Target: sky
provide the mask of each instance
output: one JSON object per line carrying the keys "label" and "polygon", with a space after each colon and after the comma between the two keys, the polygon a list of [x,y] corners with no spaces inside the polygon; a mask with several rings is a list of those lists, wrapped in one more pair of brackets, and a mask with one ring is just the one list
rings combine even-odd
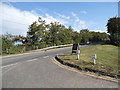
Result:
{"label": "sky", "polygon": [[55,21],[65,25],[67,27],[72,26],[74,30],[79,32],[82,29],[89,29],[90,31],[103,32],[107,32],[107,28],[106,25],[110,17],[111,18],[117,16],[118,16],[118,3],[116,2],[4,2],[6,3],[2,3],[2,7],[0,7],[0,12],[2,12],[2,14],[0,14],[0,19],[2,19],[2,34],[5,34],[6,32],[10,33],[14,35],[21,35],[26,36],[29,26],[33,22],[38,20],[38,17],[40,17],[47,22],[45,23],[48,24],[51,22],[55,22]]}

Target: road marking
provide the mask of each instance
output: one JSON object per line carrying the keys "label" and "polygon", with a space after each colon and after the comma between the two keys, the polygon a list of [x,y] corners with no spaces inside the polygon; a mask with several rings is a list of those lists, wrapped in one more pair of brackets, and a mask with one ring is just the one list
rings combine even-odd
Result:
{"label": "road marking", "polygon": [[25,61],[25,62],[29,62],[39,60],[37,59],[33,59],[29,60]]}
{"label": "road marking", "polygon": [[50,56],[45,56],[42,58],[48,58]]}
{"label": "road marking", "polygon": [[25,62],[29,62],[34,61],[39,59],[34,59],[30,60],[21,62],[8,65],[2,66],[1,68],[9,67],[10,66],[14,66],[10,68],[1,74],[3,74],[3,75],[14,68],[15,67],[17,67],[15,65]]}
{"label": "road marking", "polygon": [[1,74],[3,75],[14,68],[15,67],[17,66],[14,66],[10,68]]}
{"label": "road marking", "polygon": [[3,68],[11,66],[18,64],[19,63],[15,63],[13,64],[7,65],[0,67]]}
{"label": "road marking", "polygon": [[39,59],[32,59],[30,60],[24,61],[17,63],[7,65],[0,67],[3,68],[11,66],[18,64],[25,62],[29,62],[34,61]]}

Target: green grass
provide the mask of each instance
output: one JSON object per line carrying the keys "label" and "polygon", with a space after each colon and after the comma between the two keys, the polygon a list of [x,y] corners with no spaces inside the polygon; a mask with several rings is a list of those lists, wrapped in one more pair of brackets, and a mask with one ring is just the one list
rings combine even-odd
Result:
{"label": "green grass", "polygon": [[[85,67],[97,70],[99,70],[110,73],[117,74],[118,72],[118,47],[111,45],[94,45],[96,46],[92,46],[79,49],[81,50],[80,57],[80,59],[78,60],[75,58],[78,56],[74,55],[67,56],[60,58],[66,62],[78,65],[83,68],[85,68]],[[93,54],[96,54],[97,56],[96,63],[98,64],[94,65],[93,66],[92,60],[93,62],[92,57]],[[71,54],[71,51],[67,52],[64,54]]]}

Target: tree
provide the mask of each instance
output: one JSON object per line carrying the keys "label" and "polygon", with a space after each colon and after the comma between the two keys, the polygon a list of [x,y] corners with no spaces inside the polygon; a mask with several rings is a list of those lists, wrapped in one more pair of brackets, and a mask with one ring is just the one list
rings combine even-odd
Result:
{"label": "tree", "polygon": [[70,32],[69,28],[65,28],[64,26],[61,26],[61,28],[59,32],[58,38],[62,45],[63,44],[68,44],[73,43],[71,31]]}
{"label": "tree", "polygon": [[49,31],[50,35],[50,41],[52,45],[52,46],[61,44],[61,42],[60,42],[58,37],[61,29],[61,24],[57,23],[59,22],[53,22],[55,23],[50,23]]}
{"label": "tree", "polygon": [[113,44],[119,46],[120,46],[120,37],[119,39],[120,35],[120,18],[118,17],[112,17],[114,18],[110,18],[108,21],[107,25],[105,26],[107,26],[107,30],[110,35],[110,39],[112,43]]}
{"label": "tree", "polygon": [[45,38],[46,32],[47,32],[46,29],[47,28],[45,22],[45,20],[41,20],[43,19],[39,17],[38,22],[36,22],[36,21],[31,24],[29,28],[29,31],[27,33],[27,37],[29,37],[29,41],[32,47],[33,45],[34,49],[40,48],[44,46],[40,46],[42,45],[41,42],[43,43]]}
{"label": "tree", "polygon": [[14,41],[13,43],[14,35],[7,33],[4,35],[2,35],[2,51],[3,53],[10,54],[10,48],[13,47]]}
{"label": "tree", "polygon": [[73,42],[76,43],[80,43],[82,39],[82,38],[81,34],[76,31],[74,31],[73,34]]}
{"label": "tree", "polygon": [[38,31],[37,26],[37,22],[36,21],[34,22],[30,25],[29,30],[27,33],[27,36],[31,39],[29,41],[31,45],[32,47],[32,45],[35,46],[35,42],[39,41],[38,40],[38,38],[36,34]]}
{"label": "tree", "polygon": [[87,44],[88,43],[91,36],[90,37],[90,33],[88,29],[84,29],[79,31],[81,32],[80,33],[82,37],[81,42],[82,43]]}

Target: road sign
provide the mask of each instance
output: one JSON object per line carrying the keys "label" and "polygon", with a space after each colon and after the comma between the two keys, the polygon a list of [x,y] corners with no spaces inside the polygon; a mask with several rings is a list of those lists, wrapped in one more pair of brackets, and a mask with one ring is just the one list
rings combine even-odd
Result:
{"label": "road sign", "polygon": [[76,54],[80,52],[81,51],[76,51],[79,50],[80,50],[79,44],[73,44],[72,50],[73,51],[71,52]]}

